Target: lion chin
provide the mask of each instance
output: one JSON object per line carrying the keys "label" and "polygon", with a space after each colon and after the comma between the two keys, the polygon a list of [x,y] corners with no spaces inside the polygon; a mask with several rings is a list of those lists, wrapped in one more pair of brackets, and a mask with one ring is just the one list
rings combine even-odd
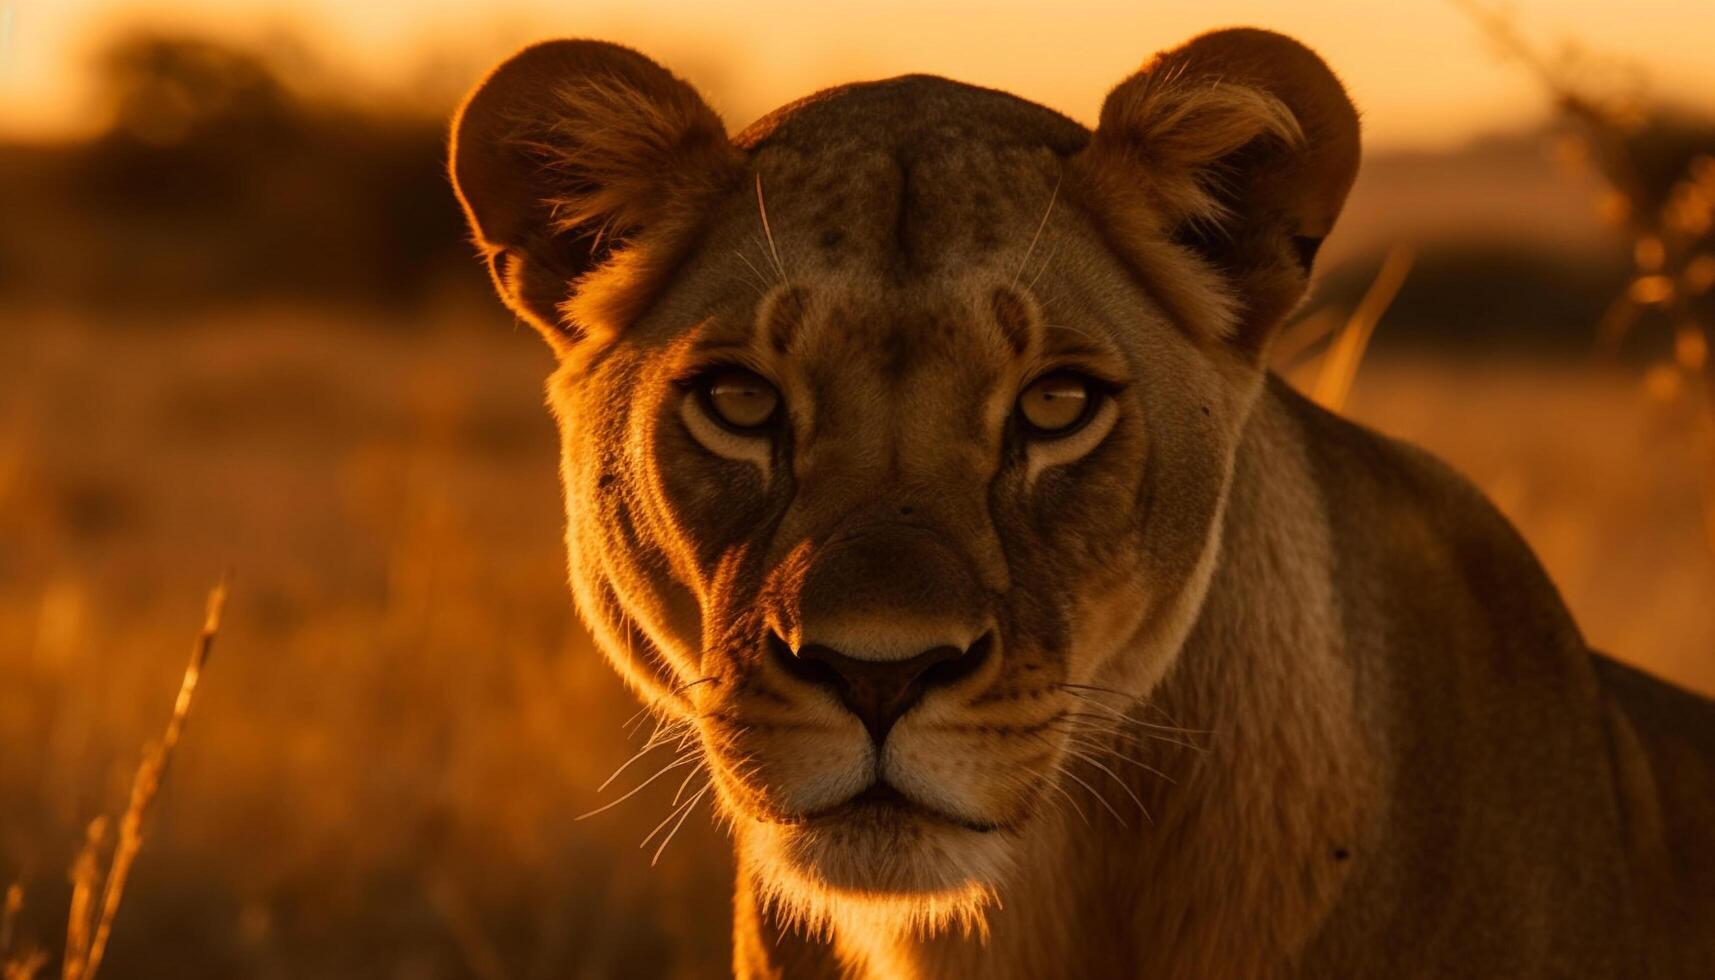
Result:
{"label": "lion chin", "polygon": [[968,933],[986,931],[985,912],[995,904],[1019,837],[1015,828],[978,826],[907,803],[854,801],[799,821],[746,820],[740,824],[741,854],[765,899],[787,922],[813,933],[827,933],[836,928],[860,927],[872,934],[927,935],[950,928]]}

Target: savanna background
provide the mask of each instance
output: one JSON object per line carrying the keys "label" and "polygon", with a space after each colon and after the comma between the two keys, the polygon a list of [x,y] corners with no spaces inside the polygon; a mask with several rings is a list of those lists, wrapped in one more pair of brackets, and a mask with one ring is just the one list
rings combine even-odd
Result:
{"label": "savanna background", "polygon": [[[1715,693],[1715,431],[1708,392],[1715,299],[1715,7],[1699,0],[1520,2],[1504,10],[1429,0],[1276,4],[1219,0],[1168,11],[1145,4],[873,3],[860,6],[635,2],[453,4],[0,0],[0,886],[3,977],[88,977],[89,930],[109,918],[101,977],[501,978],[719,976],[727,963],[728,847],[699,810],[651,865],[681,777],[673,772],[619,805],[579,821],[673,759],[664,748],[597,788],[642,745],[650,727],[581,632],[564,586],[554,436],[542,401],[549,353],[491,297],[441,170],[447,114],[484,68],[522,42],[588,34],[633,44],[693,80],[737,129],[774,105],[833,82],[922,70],[1013,90],[1091,122],[1107,88],[1154,51],[1212,27],[1247,21],[1300,36],[1341,71],[1366,117],[1367,160],[1314,294],[1275,352],[1289,378],[1358,420],[1432,448],[1482,485],[1537,549],[1595,646],[1704,693]],[[112,823],[88,846],[90,821],[126,812],[145,743],[159,742],[213,582],[234,571],[219,637],[159,793],[140,809],[141,851]],[[117,862],[130,870],[116,915],[102,915],[99,891]]]}

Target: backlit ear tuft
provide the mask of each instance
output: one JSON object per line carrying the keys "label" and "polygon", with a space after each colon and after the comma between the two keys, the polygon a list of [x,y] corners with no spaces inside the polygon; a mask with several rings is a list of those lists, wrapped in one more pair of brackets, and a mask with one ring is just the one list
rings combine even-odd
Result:
{"label": "backlit ear tuft", "polygon": [[1161,247],[1170,242],[1193,253],[1204,264],[1194,281],[1226,290],[1231,304],[1180,297],[1210,320],[1225,320],[1234,344],[1257,356],[1272,330],[1304,296],[1314,252],[1332,228],[1356,174],[1359,155],[1358,118],[1340,83],[1318,56],[1294,40],[1262,30],[1236,29],[1210,33],[1161,55],[1115,88],[1104,104],[1096,134],[1078,162],[1119,247],[1159,274]]}
{"label": "backlit ear tuft", "polygon": [[690,86],[637,52],[601,41],[552,41],[529,47],[495,69],[474,91],[454,118],[451,169],[454,185],[504,301],[562,349],[578,339],[622,330],[681,256],[715,197],[736,184],[743,165],[719,118]]}
{"label": "backlit ear tuft", "polygon": [[1260,140],[1271,140],[1286,148],[1300,148],[1305,138],[1293,113],[1276,97],[1259,89],[1214,79],[1188,84],[1181,64],[1164,71],[1155,66],[1131,77],[1112,92],[1104,104],[1097,139],[1110,145],[1108,149],[1150,172],[1152,198],[1174,219],[1217,223],[1231,218],[1236,196],[1230,164],[1233,155]]}

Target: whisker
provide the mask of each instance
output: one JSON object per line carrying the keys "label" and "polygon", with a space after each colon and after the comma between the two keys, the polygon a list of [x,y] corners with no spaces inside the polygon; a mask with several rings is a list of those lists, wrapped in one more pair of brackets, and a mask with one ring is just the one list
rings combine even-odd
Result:
{"label": "whisker", "polygon": [[715,675],[707,675],[690,681],[685,682],[674,689],[673,693],[677,695],[694,688],[703,684],[718,682],[719,678]]}
{"label": "whisker", "polygon": [[677,740],[676,749],[682,750],[688,747],[697,737],[697,731],[695,727],[687,724]]}
{"label": "whisker", "polygon": [[634,730],[651,711],[651,706],[645,705],[626,720],[622,725],[622,729],[629,738],[635,734]]}
{"label": "whisker", "polygon": [[1085,732],[1069,731],[1068,737],[1084,748],[1104,754],[1118,761],[1128,763],[1171,784],[1177,785],[1177,781],[1164,772],[1133,757],[1121,753],[1112,747],[1099,744],[1089,739]]}
{"label": "whisker", "polygon": [[700,796],[701,789],[698,794],[694,794],[689,800],[673,805],[666,817],[661,821],[640,841],[639,849],[644,848],[676,818],[689,808]]}
{"label": "whisker", "polygon": [[[1062,682],[1056,686],[1068,692],[1089,692],[1093,694],[1105,694],[1156,712],[1166,718],[1174,730],[1189,734],[1214,734],[1211,730],[1190,729],[1182,725],[1157,704],[1151,700],[1109,688],[1085,684]],[[1136,719],[1143,724],[1155,724],[1140,719]],[[1101,703],[1091,698],[1092,703]],[[1169,727],[1156,725],[1156,727]]]}
{"label": "whisker", "polygon": [[1093,731],[1100,731],[1128,741],[1140,748],[1146,747],[1150,743],[1170,745],[1200,752],[1207,751],[1206,747],[1192,742],[1146,730],[1133,730],[1104,715],[1093,715],[1077,712],[1067,712],[1057,723],[1069,723]]}
{"label": "whisker", "polygon": [[[1186,728],[1180,724],[1163,724],[1136,716],[1131,712],[1125,711],[1074,688],[1062,688],[1062,692],[1083,704],[1099,709],[1136,724],[1146,724],[1151,728],[1158,728],[1164,731],[1177,731],[1186,735],[1215,735],[1210,729],[1194,728]],[[1127,699],[1127,704],[1133,704],[1139,707],[1151,707],[1157,711],[1162,710],[1146,700]]]}
{"label": "whisker", "polygon": [[[1080,737],[1077,732],[1071,732],[1063,749],[1067,754],[1100,770],[1115,782],[1129,796],[1148,822],[1153,826],[1153,820],[1145,804],[1128,783],[1099,759],[1099,754],[1112,754],[1115,758],[1130,762],[1171,782],[1168,778],[1144,764],[1128,757],[1122,756],[1106,747]],[[1052,744],[1046,737],[1031,733],[1045,744]],[[1069,777],[1077,779],[1075,775],[1062,767]]]}
{"label": "whisker", "polygon": [[734,254],[757,276],[757,281],[749,283],[762,295],[766,295],[768,278],[740,249],[733,249]]}
{"label": "whisker", "polygon": [[692,767],[676,790],[671,802],[669,805],[674,806],[678,805],[690,782],[700,773],[704,773],[708,770],[700,764]]}
{"label": "whisker", "polygon": [[1065,766],[1061,766],[1059,772],[1076,782],[1085,789],[1124,826],[1125,821],[1122,815],[1106,800],[1105,796]]}
{"label": "whisker", "polygon": [[665,744],[668,739],[661,737],[659,724],[656,730],[646,742],[642,748],[624,762],[597,787],[597,794],[603,791],[620,775],[641,758]]}
{"label": "whisker", "polygon": [[708,791],[713,782],[704,785],[695,795],[688,799],[682,809],[678,820],[662,840],[651,859],[651,867],[655,866],[668,844],[676,835],[685,822],[692,810]]}
{"label": "whisker", "polygon": [[[1100,740],[1109,740],[1115,754],[1121,747],[1147,756],[1161,744],[1170,745],[1176,748],[1196,750],[1196,747],[1161,739],[1155,739],[1145,742],[1129,733],[1108,728],[1096,727],[1074,723],[1068,727],[1052,729],[1070,736],[1079,736]],[[1139,765],[1145,765],[1141,761],[1127,757],[1127,761],[1132,761]]]}
{"label": "whisker", "polygon": [[[1033,795],[1042,782],[1042,777],[1037,773],[1032,771],[1029,778],[1018,772],[1002,770],[993,773],[1005,787],[1021,797]],[[1049,801],[1046,797],[1042,797],[1042,801],[1052,803],[1055,808],[1053,812],[1057,814],[1063,810],[1063,806],[1057,801]]]}
{"label": "whisker", "polygon": [[1058,257],[1065,241],[1064,235],[1056,240],[1052,248],[1045,256],[1037,271],[1028,285],[1026,290],[1038,295],[1039,300],[1047,298],[1037,292],[1037,287],[1047,269],[1051,267],[1054,261]]}
{"label": "whisker", "polygon": [[1149,815],[1147,808],[1141,799],[1129,785],[1111,769],[1104,764],[1092,753],[1098,750],[1093,746],[1088,746],[1088,751],[1081,747],[1070,747],[1066,750],[1080,760],[1100,770],[1112,779],[1133,801],[1147,819]]}
{"label": "whisker", "polygon": [[1067,790],[1058,784],[1057,773],[1061,770],[1057,767],[1056,772],[1048,775],[1046,784],[1061,795],[1077,814],[1083,823],[1088,827],[1092,826],[1087,815]]}
{"label": "whisker", "polygon": [[645,848],[655,836],[668,826],[669,822],[678,816],[684,805],[680,804],[671,808],[667,816],[656,825],[639,843],[639,849]]}
{"label": "whisker", "polygon": [[[1153,816],[1147,806],[1133,789],[1115,773],[1095,759],[1086,757],[1085,761],[1100,768],[1108,775],[1115,780],[1133,801],[1150,827],[1155,826]],[[1172,779],[1162,778],[1169,783],[1173,783]]]}
{"label": "whisker", "polygon": [[[1060,690],[1067,695],[1082,703],[1094,708],[1105,711],[1117,717],[1132,720],[1129,711],[1103,701],[1082,689],[1066,685],[1060,685]],[[1137,703],[1135,699],[1127,698],[1126,705]]]}
{"label": "whisker", "polygon": [[755,188],[761,222],[767,243],[782,284],[788,285],[788,277],[772,233],[764,196],[762,182],[762,175],[758,173],[755,180]]}
{"label": "whisker", "polygon": [[1123,722],[1129,725],[1154,731],[1187,736],[1205,736],[1214,734],[1213,731],[1165,725],[1151,722],[1084,695],[1068,691],[1066,694],[1082,706],[1101,712],[1107,717]]}
{"label": "whisker", "polygon": [[688,719],[678,719],[669,717],[665,715],[658,715],[654,726],[647,742],[654,743],[664,742],[666,738],[671,738],[672,734],[679,726],[689,724]]}
{"label": "whisker", "polygon": [[1063,177],[1063,174],[1056,176],[1056,181],[1046,208],[1030,241],[1018,268],[1009,287],[1015,289],[1035,249],[1055,206]]}
{"label": "whisker", "polygon": [[[1102,343],[1096,334],[1090,331],[1075,327],[1065,322],[1055,321],[1046,325],[1045,329],[1050,332],[1059,332],[1068,333],[1096,344]],[[1066,687],[1062,683],[1059,687]]]}
{"label": "whisker", "polygon": [[701,753],[693,752],[682,756],[656,772],[637,786],[609,803],[574,818],[575,821],[581,821],[606,811],[620,804],[640,792],[669,771],[691,763],[699,757]]}

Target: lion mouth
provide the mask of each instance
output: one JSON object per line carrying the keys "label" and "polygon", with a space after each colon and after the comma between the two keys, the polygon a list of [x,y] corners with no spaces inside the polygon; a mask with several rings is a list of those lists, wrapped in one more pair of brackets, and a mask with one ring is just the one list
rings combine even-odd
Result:
{"label": "lion mouth", "polygon": [[913,799],[883,779],[878,779],[863,790],[842,802],[804,815],[798,822],[813,825],[832,825],[847,824],[857,821],[895,825],[912,820],[925,820],[957,827],[979,833],[988,833],[1003,829],[1003,825],[971,819],[923,804]]}
{"label": "lion mouth", "polygon": [[847,802],[851,804],[890,807],[910,807],[915,806],[909,798],[885,780],[878,780]]}

